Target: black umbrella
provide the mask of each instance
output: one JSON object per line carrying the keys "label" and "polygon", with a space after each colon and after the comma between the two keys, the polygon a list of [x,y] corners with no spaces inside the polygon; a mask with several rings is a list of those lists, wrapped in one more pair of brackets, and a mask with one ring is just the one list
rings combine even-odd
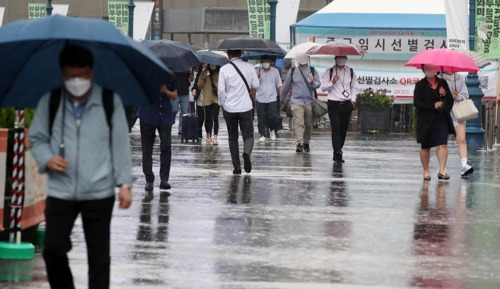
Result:
{"label": "black umbrella", "polygon": [[217,65],[222,66],[228,63],[228,59],[227,56],[222,55],[212,51],[197,51],[198,58],[199,58],[202,63],[214,64]]}
{"label": "black umbrella", "polygon": [[179,42],[168,40],[146,40],[141,42],[144,46],[148,48],[168,67],[175,72],[185,72],[190,68],[199,65],[201,63],[197,56],[196,52],[191,45],[183,42]]}
{"label": "black umbrella", "polygon": [[210,50],[245,50],[262,51],[277,50],[275,49],[281,50],[280,46],[274,42],[270,40],[246,36],[241,36],[239,37],[229,38],[220,40],[216,42],[211,46]]}

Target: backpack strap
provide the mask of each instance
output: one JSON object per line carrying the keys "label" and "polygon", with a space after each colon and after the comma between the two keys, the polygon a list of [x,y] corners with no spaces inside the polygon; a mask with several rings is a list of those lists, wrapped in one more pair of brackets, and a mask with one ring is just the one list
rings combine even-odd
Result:
{"label": "backpack strap", "polygon": [[[109,128],[112,128],[112,117],[114,110],[114,98],[113,91],[104,87],[102,90],[102,101],[105,112],[106,118],[107,123]],[[52,130],[54,123],[55,117],[59,108],[61,97],[61,89],[55,89],[51,91],[49,102],[49,134],[52,135]]]}
{"label": "backpack strap", "polygon": [[102,101],[105,112],[107,123],[109,128],[112,129],[112,117],[114,110],[114,94],[112,90],[106,88],[102,88]]}
{"label": "backpack strap", "polygon": [[50,136],[52,133],[52,129],[54,122],[56,114],[58,110],[61,97],[61,89],[55,89],[51,91],[51,92],[49,100],[49,132]]}
{"label": "backpack strap", "polygon": [[[330,81],[332,80],[333,68],[333,67],[329,69],[330,73]],[[352,83],[353,77],[353,70],[354,69],[350,68],[351,83]]]}

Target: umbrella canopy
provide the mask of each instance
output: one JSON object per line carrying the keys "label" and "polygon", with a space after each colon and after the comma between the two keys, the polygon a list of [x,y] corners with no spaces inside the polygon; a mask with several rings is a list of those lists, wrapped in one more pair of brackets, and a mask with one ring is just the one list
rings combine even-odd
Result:
{"label": "umbrella canopy", "polygon": [[423,64],[431,64],[435,65],[437,69],[444,71],[451,72],[470,72],[477,73],[479,69],[478,65],[469,56],[464,53],[454,50],[442,48],[438,49],[431,49],[425,50],[419,53],[409,60],[404,66],[411,66],[421,68]]}
{"label": "umbrella canopy", "polygon": [[482,55],[479,53],[474,51],[468,50],[458,50],[456,51],[462,52],[469,56],[475,62],[479,68],[483,68],[492,63]]}
{"label": "umbrella canopy", "polygon": [[311,42],[304,42],[306,43],[302,43],[295,46],[286,54],[284,58],[288,58],[293,59],[295,58],[297,53],[305,53],[310,49],[314,47],[320,46],[322,44]]}
{"label": "umbrella canopy", "polygon": [[222,66],[228,63],[228,57],[218,53],[212,51],[208,51],[206,50],[204,51],[197,51],[197,54],[199,59],[202,63],[206,63],[211,64]]}
{"label": "umbrella canopy", "polygon": [[328,42],[328,43],[313,47],[309,49],[306,53],[310,55],[334,55],[339,56],[358,55],[362,55],[366,53],[366,51],[358,45],[341,42]]}
{"label": "umbrella canopy", "polygon": [[210,50],[247,50],[260,51],[279,50],[283,50],[280,46],[274,42],[266,39],[262,39],[248,36],[242,36],[238,37],[223,39],[216,42],[211,46]]}
{"label": "umbrella canopy", "polygon": [[201,63],[197,56],[196,52],[191,45],[183,42],[179,42],[168,40],[146,40],[141,42],[141,44],[148,48],[168,67],[175,72],[185,72],[190,68],[198,65]]}
{"label": "umbrella canopy", "polygon": [[0,68],[0,101],[2,106],[31,107],[36,107],[40,97],[53,89],[64,86],[58,61],[60,52],[65,45],[76,44],[86,47],[91,50],[94,56],[94,79],[97,84],[111,89],[121,95],[124,105],[146,105],[156,96],[162,83],[169,78],[170,72],[151,52],[118,31],[114,26],[103,20],[68,17],[56,15],[35,20],[23,20],[8,23],[0,28],[0,54],[3,58]]}
{"label": "umbrella canopy", "polygon": [[242,59],[260,60],[262,56],[266,54],[267,55],[274,57],[277,59],[285,57],[286,51],[284,50],[280,47],[279,49],[265,50],[245,50],[242,55]]}

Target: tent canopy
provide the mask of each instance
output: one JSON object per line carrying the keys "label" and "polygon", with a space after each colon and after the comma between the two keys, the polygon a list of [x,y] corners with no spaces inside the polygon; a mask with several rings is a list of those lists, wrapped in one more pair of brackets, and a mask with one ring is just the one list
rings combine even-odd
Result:
{"label": "tent canopy", "polygon": [[310,41],[320,43],[325,43],[331,40],[346,42],[359,45],[368,52],[363,58],[368,59],[393,60],[398,59],[406,61],[420,51],[433,48],[441,48],[446,47],[446,21],[444,0],[336,0],[311,16],[291,26],[292,34],[292,44],[296,45],[302,43]]}
{"label": "tent canopy", "polygon": [[291,26],[294,27],[326,27],[349,28],[367,28],[390,29],[420,29],[441,30],[446,28],[444,0],[339,0],[335,0],[316,13],[301,21]]}

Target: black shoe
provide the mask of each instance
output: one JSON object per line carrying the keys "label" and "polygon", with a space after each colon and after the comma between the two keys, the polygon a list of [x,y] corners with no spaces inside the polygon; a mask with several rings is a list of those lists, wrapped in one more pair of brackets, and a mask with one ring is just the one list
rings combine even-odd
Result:
{"label": "black shoe", "polygon": [[297,152],[303,152],[304,150],[304,146],[303,148],[302,144],[297,144],[296,151]]}
{"label": "black shoe", "polygon": [[154,182],[146,182],[145,189],[147,191],[152,191],[154,187]]}
{"label": "black shoe", "polygon": [[167,190],[171,189],[171,185],[167,182],[161,182],[159,187],[161,191],[162,190]]}
{"label": "black shoe", "polygon": [[250,155],[247,153],[243,153],[244,165],[244,169],[246,173],[250,173],[252,169],[252,163],[251,165]]}
{"label": "black shoe", "polygon": [[234,168],[233,173],[233,174],[238,175],[242,174],[241,173],[241,168]]}
{"label": "black shoe", "polygon": [[305,152],[310,152],[310,148],[309,144],[304,143],[303,147]]}
{"label": "black shoe", "polygon": [[333,160],[338,163],[344,163],[345,161],[343,159],[342,155],[342,151],[338,151],[334,153],[334,157]]}

